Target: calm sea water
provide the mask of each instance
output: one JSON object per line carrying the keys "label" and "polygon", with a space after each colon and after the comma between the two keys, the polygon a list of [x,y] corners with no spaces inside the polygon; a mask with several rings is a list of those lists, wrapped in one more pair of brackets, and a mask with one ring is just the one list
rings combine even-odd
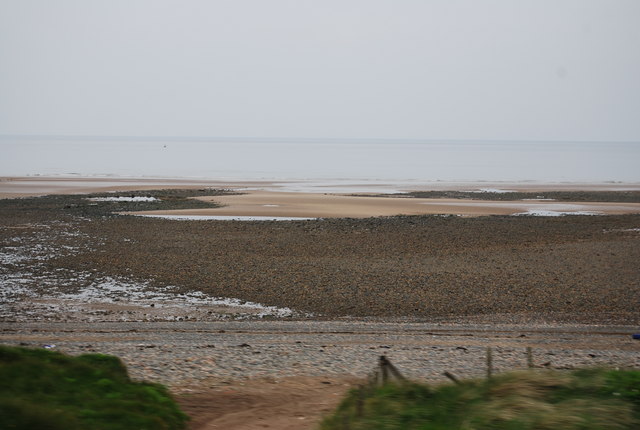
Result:
{"label": "calm sea water", "polygon": [[160,140],[146,139],[70,139],[0,137],[0,176],[49,175],[67,175],[141,177],[179,177],[216,179],[315,180],[445,181],[574,182],[640,182],[640,142],[624,143],[592,143],[474,142],[460,143],[453,142],[433,143],[398,141],[250,141]]}

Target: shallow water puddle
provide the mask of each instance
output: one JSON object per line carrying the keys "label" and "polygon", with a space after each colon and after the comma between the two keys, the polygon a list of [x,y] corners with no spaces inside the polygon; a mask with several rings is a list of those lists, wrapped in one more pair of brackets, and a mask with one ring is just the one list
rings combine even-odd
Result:
{"label": "shallow water puddle", "polygon": [[231,221],[292,221],[315,220],[320,218],[306,217],[291,217],[269,216],[245,216],[223,215],[159,215],[143,214],[127,213],[127,215],[131,215],[145,217],[158,218],[181,221],[193,221],[191,220],[200,221],[212,220]]}

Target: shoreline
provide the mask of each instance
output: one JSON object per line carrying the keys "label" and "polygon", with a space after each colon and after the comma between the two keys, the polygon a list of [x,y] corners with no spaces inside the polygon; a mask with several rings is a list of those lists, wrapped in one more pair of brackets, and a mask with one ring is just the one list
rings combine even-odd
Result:
{"label": "shoreline", "polygon": [[[170,189],[192,189],[213,188],[234,190],[242,194],[210,197],[196,197],[197,200],[218,204],[224,207],[204,209],[163,210],[159,211],[150,210],[126,214],[153,216],[186,217],[198,217],[245,218],[250,217],[279,219],[308,218],[361,218],[404,215],[447,215],[470,216],[503,215],[539,215],[554,216],[570,214],[589,215],[604,215],[640,213],[640,203],[574,202],[539,200],[521,200],[509,201],[418,198],[409,198],[390,194],[417,191],[460,191],[509,193],[514,192],[571,191],[640,191],[640,184],[630,183],[541,183],[525,182],[517,183],[479,182],[475,183],[443,182],[422,183],[359,181],[336,180],[332,181],[235,181],[180,178],[167,178],[31,177],[0,177],[0,198],[32,197],[56,194],[82,194]],[[381,193],[390,195],[386,197],[374,196]]]}
{"label": "shoreline", "polygon": [[243,179],[221,178],[155,177],[142,178],[138,177],[62,176],[0,176],[0,198],[6,198],[55,194],[79,194],[103,192],[138,190],[165,188],[197,188],[201,187],[293,192],[332,193],[336,194],[402,192],[439,190],[462,191],[476,191],[489,190],[534,192],[541,191],[640,191],[640,182],[548,182],[526,181],[437,181],[338,179]]}

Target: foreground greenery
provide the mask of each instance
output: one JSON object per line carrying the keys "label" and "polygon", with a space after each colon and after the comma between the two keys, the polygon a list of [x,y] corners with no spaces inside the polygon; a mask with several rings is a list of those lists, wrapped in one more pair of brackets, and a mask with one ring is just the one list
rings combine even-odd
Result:
{"label": "foreground greenery", "polygon": [[459,385],[452,384],[433,387],[414,383],[392,384],[377,388],[361,388],[352,390],[333,415],[322,423],[322,430],[397,429],[407,430],[414,429],[430,430],[441,429],[502,429],[509,430],[534,429],[640,429],[640,371],[624,371],[596,369],[569,372],[548,371],[540,372],[516,372],[496,376],[490,379],[462,381]]}
{"label": "foreground greenery", "polygon": [[182,413],[166,389],[158,384],[132,382],[129,378],[125,367],[117,357],[98,354],[90,354],[72,357],[42,349],[32,349],[0,346],[0,429],[47,429],[56,430],[93,429],[97,430],[116,429],[183,429],[188,417]]}

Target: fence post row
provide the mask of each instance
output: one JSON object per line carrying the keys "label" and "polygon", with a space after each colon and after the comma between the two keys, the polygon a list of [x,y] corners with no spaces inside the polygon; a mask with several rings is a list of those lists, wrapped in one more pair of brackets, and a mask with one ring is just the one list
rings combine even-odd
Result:
{"label": "fence post row", "polygon": [[397,380],[402,381],[406,381],[406,379],[396,367],[383,355],[379,359],[379,366],[374,375],[374,381],[380,385],[384,385],[388,383],[390,377],[393,376]]}
{"label": "fence post row", "polygon": [[[371,380],[371,384],[381,386],[387,384],[391,376],[400,381],[406,381],[406,379],[401,373],[389,360],[386,356],[382,355],[379,359],[379,365],[376,369]],[[493,363],[493,350],[491,346],[486,348],[486,370],[487,378],[491,378],[494,372]],[[534,368],[532,347],[526,347],[527,367],[530,369]],[[442,374],[455,383],[460,385],[460,381],[451,372],[446,371]]]}

